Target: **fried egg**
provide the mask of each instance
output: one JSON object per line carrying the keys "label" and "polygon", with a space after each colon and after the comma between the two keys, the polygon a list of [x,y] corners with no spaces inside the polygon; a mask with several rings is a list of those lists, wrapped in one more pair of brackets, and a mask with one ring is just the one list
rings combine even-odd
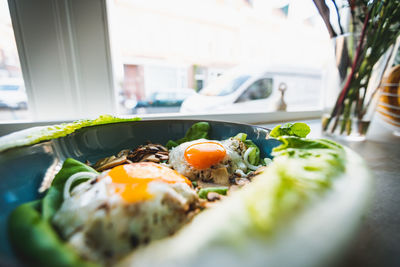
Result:
{"label": "fried egg", "polygon": [[169,164],[179,173],[189,178],[190,180],[195,181],[199,180],[224,185],[229,185],[229,179],[236,173],[246,173],[248,168],[242,156],[244,153],[245,148],[242,142],[237,139],[233,138],[221,141],[202,139],[183,143],[171,150],[169,156]]}
{"label": "fried egg", "polygon": [[63,204],[53,218],[52,223],[59,231],[64,239],[78,251],[83,258],[108,264],[112,263],[136,247],[173,234],[191,219],[190,215],[197,205],[198,198],[188,179],[174,170],[159,164],[148,162],[142,162],[117,166],[75,187],[71,192],[66,188]]}

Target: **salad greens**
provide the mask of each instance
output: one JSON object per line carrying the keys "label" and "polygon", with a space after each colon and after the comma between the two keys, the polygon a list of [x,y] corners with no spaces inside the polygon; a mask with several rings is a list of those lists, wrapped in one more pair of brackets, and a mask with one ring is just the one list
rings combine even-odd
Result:
{"label": "salad greens", "polygon": [[64,123],[62,124],[44,127],[36,127],[25,130],[11,134],[7,136],[1,137],[0,142],[0,152],[6,150],[10,148],[22,146],[35,144],[40,142],[49,140],[65,136],[76,131],[81,128],[98,125],[121,122],[138,121],[142,119],[138,118],[119,118],[109,115],[104,115],[92,120],[80,120],[70,123]]}
{"label": "salad greens", "polygon": [[217,193],[221,195],[226,195],[228,190],[228,187],[209,187],[207,188],[203,188],[199,190],[198,194],[200,198],[206,199],[208,193],[213,192]]}
{"label": "salad greens", "polygon": [[271,233],[284,219],[294,215],[296,210],[301,208],[316,195],[320,194],[330,188],[333,180],[345,171],[345,151],[341,146],[331,141],[323,139],[314,140],[290,136],[282,136],[277,138],[283,143],[274,149],[272,154],[275,158],[262,175],[252,183],[248,191],[245,191],[243,199],[245,200],[249,217],[251,222],[251,229],[259,235],[260,232]]}
{"label": "salad greens", "polygon": [[247,134],[243,133],[238,133],[234,138],[239,140],[243,142],[248,148],[253,148],[249,154],[248,159],[249,163],[253,165],[256,165],[263,164],[260,159],[260,149],[254,144],[252,140],[248,140],[247,138]]}
{"label": "salad greens", "polygon": [[304,138],[310,133],[310,128],[307,124],[299,122],[295,122],[297,123],[287,123],[282,126],[280,125],[275,126],[270,133],[271,138],[272,137],[289,136],[301,137]]}
{"label": "salad greens", "polygon": [[[92,172],[98,174],[95,170],[85,164],[82,163],[71,158],[65,159],[65,161],[61,169],[55,177],[53,181],[51,186],[44,197],[42,201],[42,215],[45,220],[50,220],[56,212],[60,207],[63,201],[63,192],[65,183],[69,177],[76,173],[81,172]],[[81,182],[82,182],[88,179],[82,179],[75,182],[72,186],[72,188]]]}
{"label": "salad greens", "polygon": [[191,141],[199,139],[205,139],[209,138],[209,133],[210,127],[209,123],[205,122],[199,122],[194,124],[193,124],[186,133],[184,137],[180,139],[173,141],[174,140],[169,140],[166,145],[167,148],[170,149],[179,145],[185,142]]}
{"label": "salad greens", "polygon": [[8,230],[11,242],[14,248],[20,256],[32,265],[37,266],[81,266],[86,267],[95,266],[97,265],[82,260],[73,248],[68,246],[58,235],[56,231],[53,228],[50,222],[44,219],[40,211],[41,201],[40,200],[22,204],[10,214]]}
{"label": "salad greens", "polygon": [[[63,200],[63,190],[65,182],[72,174],[84,171],[98,173],[88,166],[76,160],[69,158],[64,163],[61,169],[54,179],[50,188],[47,192],[43,199],[23,204],[15,209],[11,214],[9,218],[8,226],[10,242],[19,254],[23,255],[23,258],[34,265],[41,266],[95,266],[94,264],[81,260],[76,251],[67,245],[59,236],[51,224],[51,220],[53,216],[60,207]],[[83,182],[85,179],[76,182],[73,186],[76,186],[79,182]]]}

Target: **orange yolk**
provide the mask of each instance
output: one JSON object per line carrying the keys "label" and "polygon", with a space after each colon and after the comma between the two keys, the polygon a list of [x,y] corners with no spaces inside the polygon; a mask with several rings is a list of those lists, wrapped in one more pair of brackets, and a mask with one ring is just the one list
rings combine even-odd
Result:
{"label": "orange yolk", "polygon": [[226,155],[226,151],[224,147],[220,144],[216,142],[210,142],[203,142],[190,145],[185,151],[184,156],[187,162],[192,166],[197,169],[206,169],[220,162]]}
{"label": "orange yolk", "polygon": [[156,181],[170,184],[179,183],[185,183],[191,186],[191,182],[185,177],[174,170],[158,164],[149,162],[142,162],[140,163],[134,163],[125,165],[121,165],[113,168],[108,172],[108,176],[111,177],[115,190],[114,192],[120,195],[126,202],[131,203],[147,200],[152,198],[154,196],[148,192],[148,184]]}

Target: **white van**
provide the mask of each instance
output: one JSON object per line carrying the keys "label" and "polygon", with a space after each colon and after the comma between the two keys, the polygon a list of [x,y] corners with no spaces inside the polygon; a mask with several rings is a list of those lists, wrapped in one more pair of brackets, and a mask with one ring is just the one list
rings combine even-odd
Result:
{"label": "white van", "polygon": [[182,104],[180,112],[185,113],[205,113],[217,111],[229,112],[254,111],[262,112],[275,110],[281,94],[277,87],[283,84],[287,87],[284,99],[289,110],[294,109],[300,109],[313,107],[320,108],[322,99],[321,88],[321,83],[322,75],[321,70],[291,68],[282,66],[278,67],[238,67],[224,73],[196,94],[186,99]]}

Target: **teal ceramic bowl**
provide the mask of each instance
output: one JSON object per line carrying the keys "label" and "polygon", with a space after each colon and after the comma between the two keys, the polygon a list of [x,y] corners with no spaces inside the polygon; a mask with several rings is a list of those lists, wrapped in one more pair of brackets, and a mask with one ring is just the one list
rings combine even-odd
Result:
{"label": "teal ceramic bowl", "polygon": [[[83,162],[87,160],[94,162],[101,158],[115,154],[123,149],[134,148],[147,142],[166,144],[169,139],[175,140],[183,137],[190,126],[199,121],[193,120],[148,120],[144,121],[123,122],[82,128],[67,136],[43,142],[33,145],[9,149],[0,153],[0,171],[1,175],[0,186],[0,265],[14,265],[19,264],[11,249],[7,237],[7,219],[11,211],[21,204],[42,197],[38,190],[47,171],[56,170],[66,158],[71,157]],[[268,139],[269,131],[263,128],[249,125],[217,121],[209,121],[211,128],[210,139],[221,140],[234,136],[239,133],[245,133],[262,151],[262,157],[269,157],[272,149],[281,143],[274,139]]]}

